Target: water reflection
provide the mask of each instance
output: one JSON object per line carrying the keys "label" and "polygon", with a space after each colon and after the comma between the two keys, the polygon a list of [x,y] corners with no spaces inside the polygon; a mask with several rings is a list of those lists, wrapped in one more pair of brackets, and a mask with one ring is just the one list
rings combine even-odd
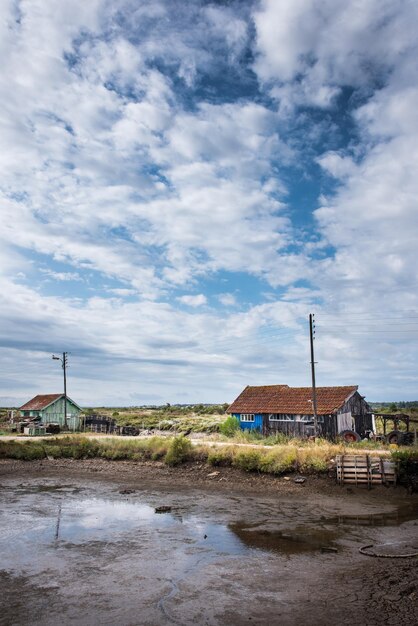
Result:
{"label": "water reflection", "polygon": [[7,559],[16,559],[26,563],[35,551],[85,545],[100,542],[115,546],[115,550],[128,545],[134,550],[173,548],[217,555],[243,555],[255,550],[294,555],[337,547],[339,538],[351,536],[357,526],[395,526],[418,518],[417,505],[404,506],[392,512],[371,515],[318,517],[313,518],[311,513],[293,523],[288,511],[257,523],[249,523],[246,519],[227,524],[211,519],[208,515],[191,513],[190,507],[172,504],[170,511],[162,515],[155,512],[155,503],[149,504],[139,492],[129,499],[111,493],[106,497],[88,497],[88,491],[71,485],[32,485],[15,486],[12,498],[6,499],[1,511],[2,523],[0,542],[4,547],[0,565]]}
{"label": "water reflection", "polygon": [[335,540],[341,535],[338,531],[321,528],[313,528],[308,526],[304,526],[299,529],[297,528],[292,531],[288,530],[270,530],[265,528],[250,526],[240,523],[230,524],[229,527],[245,545],[251,548],[261,550],[272,552],[276,552],[287,555],[293,555],[311,552],[320,551],[321,549],[335,547]]}

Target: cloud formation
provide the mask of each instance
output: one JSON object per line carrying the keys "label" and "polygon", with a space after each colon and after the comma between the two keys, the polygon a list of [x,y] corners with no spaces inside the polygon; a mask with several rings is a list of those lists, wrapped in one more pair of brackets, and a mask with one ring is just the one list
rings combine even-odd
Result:
{"label": "cloud formation", "polygon": [[[74,356],[74,396],[84,404],[231,399],[245,383],[280,382],[309,385],[306,315],[315,308],[323,322],[317,345],[323,384],[359,382],[368,396],[412,397],[416,390],[418,313],[415,240],[418,154],[416,4],[371,0],[363,3],[269,0],[230,3],[106,0],[70,3],[5,0],[0,37],[3,71],[1,76],[0,157],[1,364],[8,375],[2,380],[0,395],[23,402],[30,393],[54,391],[57,381],[55,369],[40,367],[49,351],[72,349]],[[384,377],[378,375],[369,357],[372,352],[383,364]]]}

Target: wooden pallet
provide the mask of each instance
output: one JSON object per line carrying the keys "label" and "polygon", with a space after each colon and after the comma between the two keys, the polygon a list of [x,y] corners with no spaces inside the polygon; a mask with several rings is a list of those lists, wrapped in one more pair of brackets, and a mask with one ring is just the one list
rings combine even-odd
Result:
{"label": "wooden pallet", "polygon": [[395,463],[391,460],[380,457],[371,456],[367,455],[338,455],[336,458],[337,480],[338,484],[345,484],[366,485],[369,489],[373,485],[396,485],[396,472]]}

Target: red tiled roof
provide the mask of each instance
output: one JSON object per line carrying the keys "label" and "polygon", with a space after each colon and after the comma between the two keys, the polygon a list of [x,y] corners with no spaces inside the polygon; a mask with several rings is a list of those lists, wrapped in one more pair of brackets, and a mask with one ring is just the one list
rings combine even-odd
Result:
{"label": "red tiled roof", "polygon": [[[271,385],[269,386],[247,386],[234,402],[228,408],[228,413],[272,413],[295,414],[313,415],[312,396],[312,387],[290,387],[286,385]],[[317,413],[321,415],[329,414],[341,407],[344,403],[358,388],[357,386],[341,386],[337,387],[316,387],[317,405]]]}
{"label": "red tiled roof", "polygon": [[20,406],[20,410],[42,410],[48,406],[57,399],[61,398],[64,394],[60,394],[56,394],[38,395],[36,396],[21,407]]}

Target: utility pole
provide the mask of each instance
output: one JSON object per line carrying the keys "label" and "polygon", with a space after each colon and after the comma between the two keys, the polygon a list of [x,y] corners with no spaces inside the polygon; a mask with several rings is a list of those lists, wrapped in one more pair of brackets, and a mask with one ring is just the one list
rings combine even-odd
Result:
{"label": "utility pole", "polygon": [[62,366],[63,370],[64,382],[64,427],[65,431],[68,427],[67,420],[67,398],[66,375],[66,370],[68,362],[68,355],[67,351],[62,353],[62,358],[58,357],[59,356],[52,355],[52,359],[61,361]]}
{"label": "utility pole", "polygon": [[318,434],[318,428],[317,405],[316,393],[315,370],[314,349],[315,327],[314,314],[310,314],[309,317],[310,339],[311,366],[312,384],[312,401],[314,417],[314,436],[316,437]]}
{"label": "utility pole", "polygon": [[67,394],[66,377],[66,373],[67,361],[68,357],[67,352],[63,352],[62,365],[63,369],[64,381],[64,428],[67,429]]}

